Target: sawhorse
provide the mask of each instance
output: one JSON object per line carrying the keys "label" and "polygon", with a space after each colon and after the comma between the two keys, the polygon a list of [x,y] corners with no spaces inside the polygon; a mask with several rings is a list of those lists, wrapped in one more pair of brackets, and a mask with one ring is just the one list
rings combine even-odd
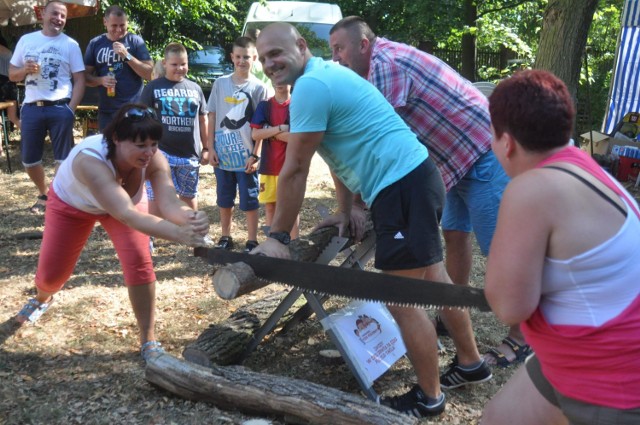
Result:
{"label": "sawhorse", "polygon": [[[326,298],[315,294],[297,289],[292,289],[284,298],[265,322],[253,335],[241,357],[240,362],[244,361],[258,346],[267,335],[273,331],[282,317],[302,295],[306,298],[307,304],[298,310],[294,315],[293,321],[296,317],[306,318],[315,312],[317,318],[321,320],[329,316],[322,305]],[[350,268],[357,267],[362,269],[375,253],[375,234],[372,230],[359,245],[354,247],[340,266]],[[376,402],[379,396],[367,382],[356,367],[347,351],[334,331],[329,328],[326,332],[356,379],[366,396]]]}

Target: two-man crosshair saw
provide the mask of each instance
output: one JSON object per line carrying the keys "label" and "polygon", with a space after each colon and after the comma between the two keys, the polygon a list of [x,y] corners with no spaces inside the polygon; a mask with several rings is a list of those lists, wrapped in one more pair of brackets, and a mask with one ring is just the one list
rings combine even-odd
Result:
{"label": "two-man crosshair saw", "polygon": [[[370,272],[360,271],[375,250],[375,233],[370,233],[361,243],[354,248],[339,267],[323,265],[330,262],[347,242],[346,238],[334,237],[320,254],[315,263],[285,260],[253,255],[235,253],[216,249],[196,248],[194,254],[204,258],[211,264],[221,264],[243,262],[249,265],[257,277],[265,281],[282,283],[294,287],[278,306],[262,326],[252,337],[241,357],[242,361],[256,348],[265,336],[273,330],[282,316],[300,296],[304,296],[309,303],[295,313],[303,319],[307,317],[313,312],[320,320],[328,316],[322,306],[323,300],[329,295],[364,300],[371,300],[397,305],[423,307],[473,307],[485,311],[489,309],[482,290],[450,284],[430,282]],[[327,328],[326,332],[340,353],[364,392],[372,400],[376,400],[378,396],[373,388],[361,374],[348,353],[348,347],[343,346],[333,330]]]}
{"label": "two-man crosshair saw", "polygon": [[252,268],[256,276],[267,281],[283,284],[316,294],[342,297],[351,299],[382,302],[386,304],[411,307],[434,308],[448,307],[467,308],[476,308],[482,311],[490,311],[483,290],[466,286],[435,282],[349,268],[337,267],[315,263],[303,262],[239,253],[213,248],[195,248],[194,255],[205,258],[210,264],[222,264],[244,262]]}

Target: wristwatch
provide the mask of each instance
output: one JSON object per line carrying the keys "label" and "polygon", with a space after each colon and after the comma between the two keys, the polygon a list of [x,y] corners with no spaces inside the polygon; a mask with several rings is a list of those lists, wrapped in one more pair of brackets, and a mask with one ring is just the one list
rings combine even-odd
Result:
{"label": "wristwatch", "polygon": [[282,232],[270,232],[268,236],[270,238],[272,238],[276,240],[285,245],[289,245],[291,238],[289,232],[284,231]]}
{"label": "wristwatch", "polygon": [[129,61],[132,60],[133,57],[132,56],[128,51],[125,57],[125,61]]}

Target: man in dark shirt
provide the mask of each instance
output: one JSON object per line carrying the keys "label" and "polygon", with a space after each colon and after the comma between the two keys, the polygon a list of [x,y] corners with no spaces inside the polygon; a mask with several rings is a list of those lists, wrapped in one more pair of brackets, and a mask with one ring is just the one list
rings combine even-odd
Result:
{"label": "man in dark shirt", "polygon": [[[99,104],[98,121],[101,132],[111,120],[116,111],[124,104],[138,101],[144,85],[144,80],[150,80],[153,67],[153,62],[144,41],[140,36],[127,32],[128,20],[127,15],[121,7],[114,5],[106,9],[103,21],[108,32],[92,39],[89,43],[84,56],[86,83],[88,87],[99,87]],[[115,96],[109,96],[107,91],[115,87]],[[109,76],[110,68],[113,75]]]}

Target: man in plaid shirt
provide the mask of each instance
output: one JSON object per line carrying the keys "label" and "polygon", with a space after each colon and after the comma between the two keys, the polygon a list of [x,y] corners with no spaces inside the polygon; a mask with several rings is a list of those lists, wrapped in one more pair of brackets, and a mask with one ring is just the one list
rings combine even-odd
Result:
{"label": "man in plaid shirt", "polygon": [[[330,31],[330,42],[333,52],[333,60],[351,69],[376,86],[427,148],[441,172],[447,191],[447,196],[441,224],[446,244],[446,269],[454,283],[468,285],[472,263],[471,231],[473,231],[483,254],[487,255],[495,228],[500,200],[508,178],[491,150],[492,137],[487,98],[469,82],[438,58],[407,45],[377,37],[361,17],[349,16],[336,23]],[[528,351],[518,327],[510,329],[508,339],[514,343],[495,348],[495,356],[502,356],[507,365],[514,360],[521,360],[517,353]],[[495,365],[498,359],[492,355],[484,357]],[[456,324],[447,323],[448,328],[455,334]],[[512,345],[517,351],[511,352]]]}

